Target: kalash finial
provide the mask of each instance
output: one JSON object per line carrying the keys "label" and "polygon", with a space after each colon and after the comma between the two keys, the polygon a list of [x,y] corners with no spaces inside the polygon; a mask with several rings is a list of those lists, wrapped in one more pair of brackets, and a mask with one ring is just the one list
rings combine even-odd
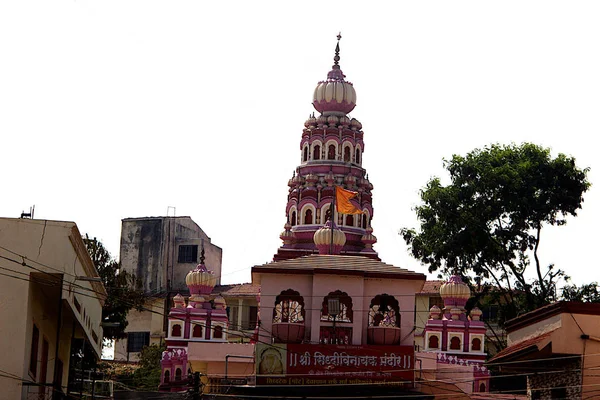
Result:
{"label": "kalash finial", "polygon": [[340,52],[339,43],[342,37],[340,31],[337,36],[337,42],[335,50],[334,63],[335,64],[331,67],[334,69],[340,69],[339,63],[338,63],[340,59],[339,52]]}

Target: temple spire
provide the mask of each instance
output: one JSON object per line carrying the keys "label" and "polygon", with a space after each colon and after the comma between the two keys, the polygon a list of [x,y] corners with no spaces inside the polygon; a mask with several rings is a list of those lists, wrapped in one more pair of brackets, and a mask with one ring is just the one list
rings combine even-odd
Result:
{"label": "temple spire", "polygon": [[340,32],[337,36],[337,42],[335,50],[334,63],[335,64],[331,67],[334,69],[340,69],[339,62],[340,58],[339,54],[340,50],[339,46],[339,42],[342,37]]}

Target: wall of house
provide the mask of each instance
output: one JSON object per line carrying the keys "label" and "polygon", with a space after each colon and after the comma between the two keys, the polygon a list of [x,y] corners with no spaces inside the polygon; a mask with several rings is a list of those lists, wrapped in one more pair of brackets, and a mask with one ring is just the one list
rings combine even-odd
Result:
{"label": "wall of house", "polygon": [[352,298],[354,319],[352,323],[341,323],[336,326],[351,326],[353,331],[352,342],[356,345],[367,344],[366,328],[368,324],[368,316],[371,300],[377,295],[386,293],[395,297],[398,301],[401,315],[402,345],[413,345],[414,339],[412,331],[414,324],[415,293],[419,291],[424,283],[420,280],[386,279],[365,278],[358,276],[335,274],[306,275],[273,273],[261,273],[259,279],[261,283],[261,330],[262,340],[270,340],[269,334],[272,330],[272,314],[275,302],[276,296],[284,290],[293,289],[299,292],[304,298],[306,313],[305,323],[306,327],[306,335],[312,343],[319,343],[320,327],[333,324],[320,320],[322,305],[325,296],[337,290],[345,292]]}
{"label": "wall of house", "polygon": [[[156,293],[168,290],[167,283],[171,282],[170,289],[175,291],[179,290],[188,291],[185,282],[185,275],[199,263],[202,239],[204,240],[205,254],[205,263],[209,270],[213,271],[218,278],[217,284],[220,283],[222,256],[222,249],[211,243],[211,239],[202,230],[190,217],[150,217],[146,218],[130,218],[122,220],[120,255],[120,261],[123,269],[134,274],[142,280],[144,289],[150,293]],[[197,259],[184,263],[178,262],[179,247],[185,245],[198,245]]]}
{"label": "wall of house", "polygon": [[600,338],[600,315],[561,313],[561,318],[562,328],[560,334],[553,337],[552,350],[554,353],[565,354],[582,354],[581,367],[583,373],[581,382],[583,386],[582,388],[583,398],[587,398],[587,395],[597,395],[600,387],[600,374],[596,373],[600,370],[600,341],[591,339],[582,339],[580,335],[585,334],[591,337]]}
{"label": "wall of house", "polygon": [[250,307],[257,307],[258,303],[255,297],[231,297],[227,296],[225,298],[229,312],[228,316],[229,320],[229,327],[230,335],[228,335],[228,341],[235,342],[248,342],[256,326],[250,326]]}
{"label": "wall of house", "polygon": [[[394,296],[398,302],[401,315],[401,321],[400,325],[402,338],[401,345],[414,345],[414,334],[413,330],[415,317],[415,293],[419,293],[425,281],[419,280],[389,279],[383,279],[365,278],[363,301],[363,327],[368,326],[368,312],[371,300],[377,295],[382,294],[386,294]],[[367,344],[366,337],[363,340],[363,344]]]}
{"label": "wall of house", "polygon": [[260,308],[261,328],[259,332],[259,336],[261,341],[271,342],[271,337],[273,317],[273,312],[277,295],[283,291],[288,289],[292,289],[298,292],[303,297],[305,305],[305,314],[306,336],[311,338],[309,327],[313,312],[312,295],[312,275],[284,274],[278,273],[276,274],[261,274],[261,293]]}
{"label": "wall of house", "polygon": [[[99,355],[102,332],[100,326],[103,288],[101,284],[76,280],[77,276],[97,276],[95,269],[89,269],[91,263],[75,224],[71,222],[0,218],[0,241],[3,247],[10,250],[0,249],[0,254],[17,262],[6,261],[3,266],[12,270],[19,279],[5,277],[0,282],[0,336],[4,339],[0,345],[0,369],[29,381],[39,381],[39,373],[33,377],[29,372],[33,326],[34,322],[39,329],[38,364],[41,362],[42,346],[44,338],[48,341],[48,361],[46,372],[46,382],[52,382],[54,375],[54,365],[59,303],[59,294],[62,293],[62,316],[59,357],[63,364],[63,385],[66,385],[73,324],[77,326],[78,334],[84,333]],[[19,380],[2,378],[2,398],[21,398],[22,389]],[[86,309],[86,319],[82,317],[75,308],[74,301],[76,295],[79,300],[80,309]],[[92,331],[96,334],[98,340],[93,340]],[[41,371],[41,364],[35,370]],[[22,260],[28,265],[21,265]]]}
{"label": "wall of house", "polygon": [[561,327],[562,323],[560,315],[556,315],[549,318],[531,324],[523,327],[517,330],[509,332],[507,340],[508,347],[514,343],[519,342],[526,339],[530,337],[537,336]]}
{"label": "wall of house", "polygon": [[[154,310],[161,314],[151,312],[132,310],[128,313],[128,325],[125,330],[126,333],[135,332],[149,332],[150,335],[149,344],[161,345],[164,341],[165,335],[163,328],[164,317],[161,315],[164,311],[164,298],[155,298],[148,300],[145,307]],[[120,361],[139,361],[140,352],[132,352],[128,354],[127,350],[128,340],[125,338],[114,341],[114,359]]]}
{"label": "wall of house", "polygon": [[[585,391],[582,398],[582,375],[580,370],[581,366],[579,360],[573,362],[564,364],[564,369],[559,372],[546,373],[542,374],[532,374],[527,377],[527,391],[529,399],[549,400],[556,399],[587,399]],[[597,387],[587,388],[584,385],[583,389],[592,392],[597,393]]]}
{"label": "wall of house", "polygon": [[415,326],[414,339],[417,349],[425,349],[424,340],[422,335],[426,323],[429,318],[429,295],[421,295],[417,294],[415,298]]}

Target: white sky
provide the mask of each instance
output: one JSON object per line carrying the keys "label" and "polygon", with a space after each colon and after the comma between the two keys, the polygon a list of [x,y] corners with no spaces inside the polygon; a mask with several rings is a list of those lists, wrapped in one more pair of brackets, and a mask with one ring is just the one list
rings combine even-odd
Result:
{"label": "white sky", "polygon": [[[362,122],[366,145],[363,163],[374,186],[374,234],[379,238],[376,249],[384,261],[424,273],[426,269],[408,255],[405,244],[397,234],[399,228],[417,226],[412,208],[419,202],[418,192],[433,175],[443,176],[442,159],[490,144],[530,141],[576,157],[579,167],[591,167],[590,180],[594,185],[600,166],[596,146],[600,123],[600,1],[465,1],[361,2],[153,1],[5,1],[0,3],[0,117],[2,189],[0,216],[17,217],[35,203],[35,218],[74,220],[82,231],[97,237],[118,257],[121,218],[165,215],[169,206],[175,206],[177,215],[190,215],[223,250],[223,282],[250,282],[250,266],[270,261],[281,243],[279,236],[285,221],[287,182],[300,160],[299,145],[304,121],[312,111],[312,90],[331,68],[336,33],[342,32],[340,65],[357,90],[358,105],[351,115]],[[567,226],[542,233],[541,260],[567,270],[577,284],[600,279],[594,248],[600,215],[600,202],[595,185],[585,197],[584,209]]]}

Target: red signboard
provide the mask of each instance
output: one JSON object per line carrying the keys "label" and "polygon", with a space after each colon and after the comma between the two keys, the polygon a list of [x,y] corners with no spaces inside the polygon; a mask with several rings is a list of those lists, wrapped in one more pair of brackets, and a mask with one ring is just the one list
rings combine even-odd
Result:
{"label": "red signboard", "polygon": [[341,345],[281,344],[272,345],[258,344],[256,349],[257,383],[269,385],[290,385],[353,384],[387,382],[412,382],[414,378],[414,346],[363,346]]}

